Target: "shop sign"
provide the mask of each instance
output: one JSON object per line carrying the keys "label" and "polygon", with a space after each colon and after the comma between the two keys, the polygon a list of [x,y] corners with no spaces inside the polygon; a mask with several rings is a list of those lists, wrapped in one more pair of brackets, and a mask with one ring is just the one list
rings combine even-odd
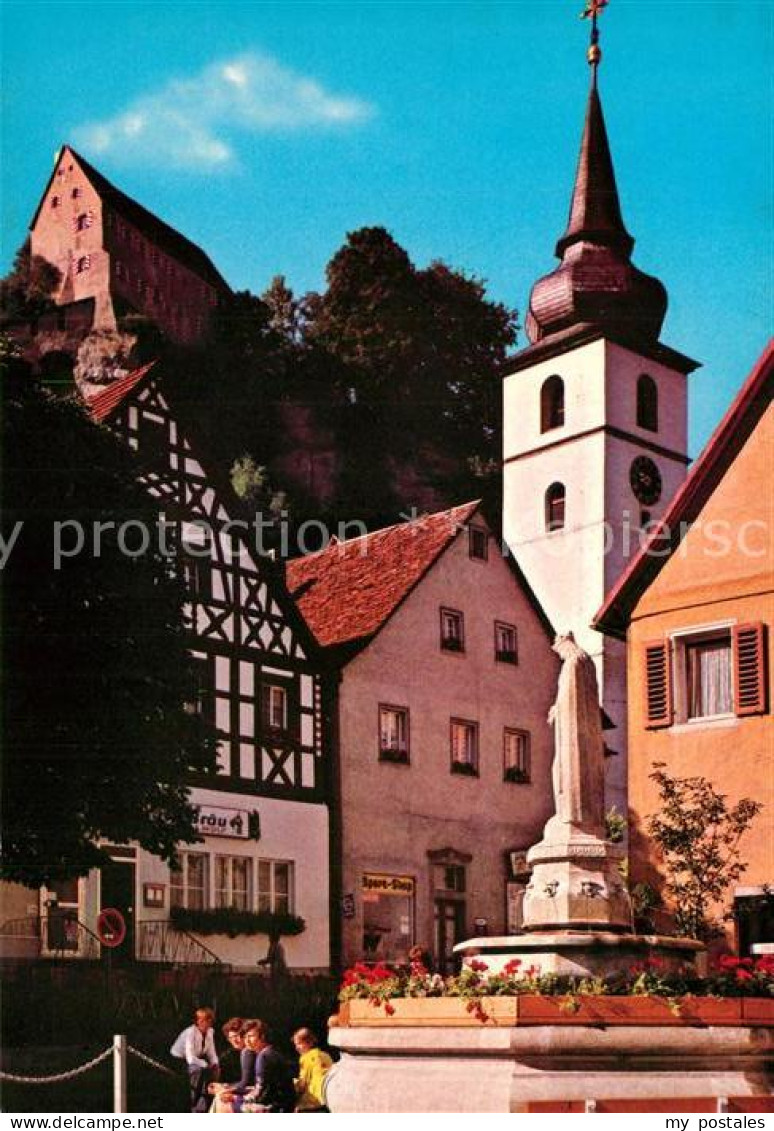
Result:
{"label": "shop sign", "polygon": [[367,873],[363,875],[362,887],[364,893],[372,893],[377,896],[381,895],[405,897],[414,895],[415,882],[412,876],[399,876]]}
{"label": "shop sign", "polygon": [[248,811],[208,805],[197,807],[197,830],[201,835],[231,837],[245,839],[258,839],[260,834],[256,834],[257,820],[258,814],[252,814]]}

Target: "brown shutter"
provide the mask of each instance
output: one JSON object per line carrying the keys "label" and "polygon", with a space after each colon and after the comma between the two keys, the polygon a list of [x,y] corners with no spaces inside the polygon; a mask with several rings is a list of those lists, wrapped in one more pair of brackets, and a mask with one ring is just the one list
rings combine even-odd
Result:
{"label": "brown shutter", "polygon": [[735,703],[736,715],[743,716],[766,713],[766,680],[765,627],[761,622],[734,626],[733,634],[734,649]]}
{"label": "brown shutter", "polygon": [[645,678],[647,694],[647,719],[646,724],[649,728],[666,727],[671,725],[673,720],[672,688],[669,649],[669,645],[667,641],[662,640],[645,644]]}

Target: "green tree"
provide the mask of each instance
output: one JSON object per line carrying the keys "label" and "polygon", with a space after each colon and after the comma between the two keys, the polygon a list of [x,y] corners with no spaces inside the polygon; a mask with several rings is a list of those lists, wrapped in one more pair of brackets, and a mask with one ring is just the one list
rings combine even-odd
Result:
{"label": "green tree", "polygon": [[[77,405],[40,389],[22,364],[10,357],[2,378],[4,474],[2,484],[2,529],[6,549],[15,530],[17,535],[0,574],[3,600],[3,809],[4,851],[0,876],[32,886],[81,873],[105,860],[97,842],[137,843],[169,862],[178,842],[197,840],[188,788],[189,774],[214,771],[215,735],[196,709],[197,677],[188,651],[184,591],[157,539],[157,506],[136,480],[133,454],[106,429],[95,426]],[[143,528],[151,533],[149,552],[130,555],[124,550],[140,550]],[[95,522],[103,523],[97,555],[93,535]],[[57,562],[57,541],[68,555]],[[74,552],[82,531],[83,549]]]}
{"label": "green tree", "polygon": [[61,282],[61,274],[56,267],[41,256],[32,255],[29,237],[16,252],[11,271],[0,283],[0,327],[33,319],[54,305],[52,297]]}
{"label": "green tree", "polygon": [[[516,313],[486,298],[484,283],[437,262],[418,270],[404,250],[384,228],[365,228],[352,233],[327,267],[327,290],[305,298],[305,342],[329,359],[327,372],[332,395],[341,407],[341,445],[347,452],[340,509],[350,511],[358,485],[368,482],[370,495],[388,500],[391,494],[390,459],[419,461],[424,448],[447,457],[435,483],[450,501],[467,491],[486,494],[486,484],[499,466],[501,433],[500,414],[502,366],[517,335]],[[357,432],[357,451],[351,449],[351,437]]]}
{"label": "green tree", "polygon": [[719,918],[715,909],[724,900],[729,888],[744,872],[747,866],[740,858],[739,841],[763,806],[750,798],[743,798],[733,806],[703,777],[677,778],[668,772],[664,763],[655,763],[650,777],[658,788],[661,808],[646,821],[648,831],[661,854],[666,875],[664,892],[673,912],[677,934],[703,940],[719,933]]}
{"label": "green tree", "polygon": [[236,495],[250,510],[263,513],[277,520],[283,515],[288,518],[290,511],[287,492],[275,490],[272,486],[267,468],[257,463],[251,455],[245,454],[234,462],[231,471],[231,485]]}

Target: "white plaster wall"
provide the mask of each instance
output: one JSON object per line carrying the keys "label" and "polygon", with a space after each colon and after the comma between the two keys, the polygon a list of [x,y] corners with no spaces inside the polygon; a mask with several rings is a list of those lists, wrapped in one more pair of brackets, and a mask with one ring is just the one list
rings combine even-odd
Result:
{"label": "white plaster wall", "polygon": [[[580,644],[595,658],[604,707],[616,727],[605,736],[617,755],[606,763],[607,802],[624,812],[626,804],[626,681],[624,647],[591,630],[590,623],[608,591],[639,546],[640,505],[631,488],[628,471],[638,454],[652,457],[662,474],[662,499],[648,509],[657,520],[686,476],[684,462],[648,448],[648,443],[682,454],[687,444],[687,389],[684,375],[622,347],[601,339],[506,377],[504,385],[504,535],[558,632],[573,630]],[[540,433],[540,391],[545,380],[556,373],[565,382],[565,425],[545,433]],[[636,421],[636,380],[645,372],[655,380],[659,391],[659,431],[638,428]],[[545,533],[545,491],[556,480],[566,487],[566,525],[562,532]],[[632,434],[632,440],[601,431],[606,426]]]}
{"label": "white plaster wall", "polygon": [[[344,921],[345,959],[361,956],[362,923],[361,880],[364,871],[412,875],[416,882],[416,935],[419,942],[433,946],[431,871],[427,851],[449,847],[473,855],[468,870],[467,921],[471,930],[475,916],[487,918],[491,932],[505,930],[506,851],[535,843],[553,807],[549,772],[554,748],[546,717],[555,696],[558,663],[546,634],[493,540],[487,563],[469,558],[467,532],[462,532],[369,647],[346,667],[340,693],[340,749],[342,785],[343,893],[355,895],[356,917]],[[410,709],[410,766],[379,763],[378,707],[381,702]],[[454,717],[479,722],[480,778],[465,777],[450,771],[450,719]],[[532,783],[518,784],[503,781],[503,728],[516,727],[531,731]],[[466,653],[451,653],[440,650],[440,606],[464,612]],[[494,660],[494,620],[518,626],[520,663],[514,667]]]}
{"label": "white plaster wall", "polygon": [[[602,338],[508,376],[504,380],[504,459],[508,460],[512,455],[529,451],[560,438],[577,434],[602,425],[605,421],[606,402],[605,383],[605,364],[606,344]],[[565,426],[547,433],[540,432],[540,388],[551,375],[559,375],[565,383]]]}
{"label": "white plaster wall", "polygon": [[[685,375],[611,342],[605,342],[605,349],[608,378],[606,384],[606,419],[608,424],[680,453],[687,452],[687,379]],[[636,400],[637,380],[641,374],[648,374],[656,383],[659,395],[659,430],[655,432],[637,427]]]}
{"label": "white plaster wall", "polygon": [[[301,935],[281,939],[288,966],[302,968],[326,968],[329,964],[329,887],[328,808],[322,805],[270,799],[242,794],[197,788],[192,791],[192,802],[196,804],[259,811],[262,837],[259,841],[222,837],[205,837],[204,842],[180,848],[217,855],[235,855],[294,862],[295,896],[294,911],[306,920],[306,929]],[[157,858],[141,850],[138,854],[138,917],[149,919],[169,919],[169,867]],[[257,959],[265,955],[268,943],[266,936],[240,936],[234,939],[211,935],[201,937],[201,941],[223,961],[238,967],[255,967]],[[162,882],[166,887],[166,906],[160,910],[141,909],[142,882]]]}

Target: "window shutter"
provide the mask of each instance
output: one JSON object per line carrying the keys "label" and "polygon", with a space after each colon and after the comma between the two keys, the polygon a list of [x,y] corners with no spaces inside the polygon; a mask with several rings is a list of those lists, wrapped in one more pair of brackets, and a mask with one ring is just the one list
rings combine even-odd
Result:
{"label": "window shutter", "polygon": [[669,645],[666,640],[645,644],[645,671],[647,695],[647,718],[646,725],[651,728],[666,727],[672,725],[673,717],[672,686],[670,664]]}
{"label": "window shutter", "polygon": [[761,622],[735,626],[733,631],[735,687],[735,706],[737,716],[766,713],[766,700],[765,627]]}

